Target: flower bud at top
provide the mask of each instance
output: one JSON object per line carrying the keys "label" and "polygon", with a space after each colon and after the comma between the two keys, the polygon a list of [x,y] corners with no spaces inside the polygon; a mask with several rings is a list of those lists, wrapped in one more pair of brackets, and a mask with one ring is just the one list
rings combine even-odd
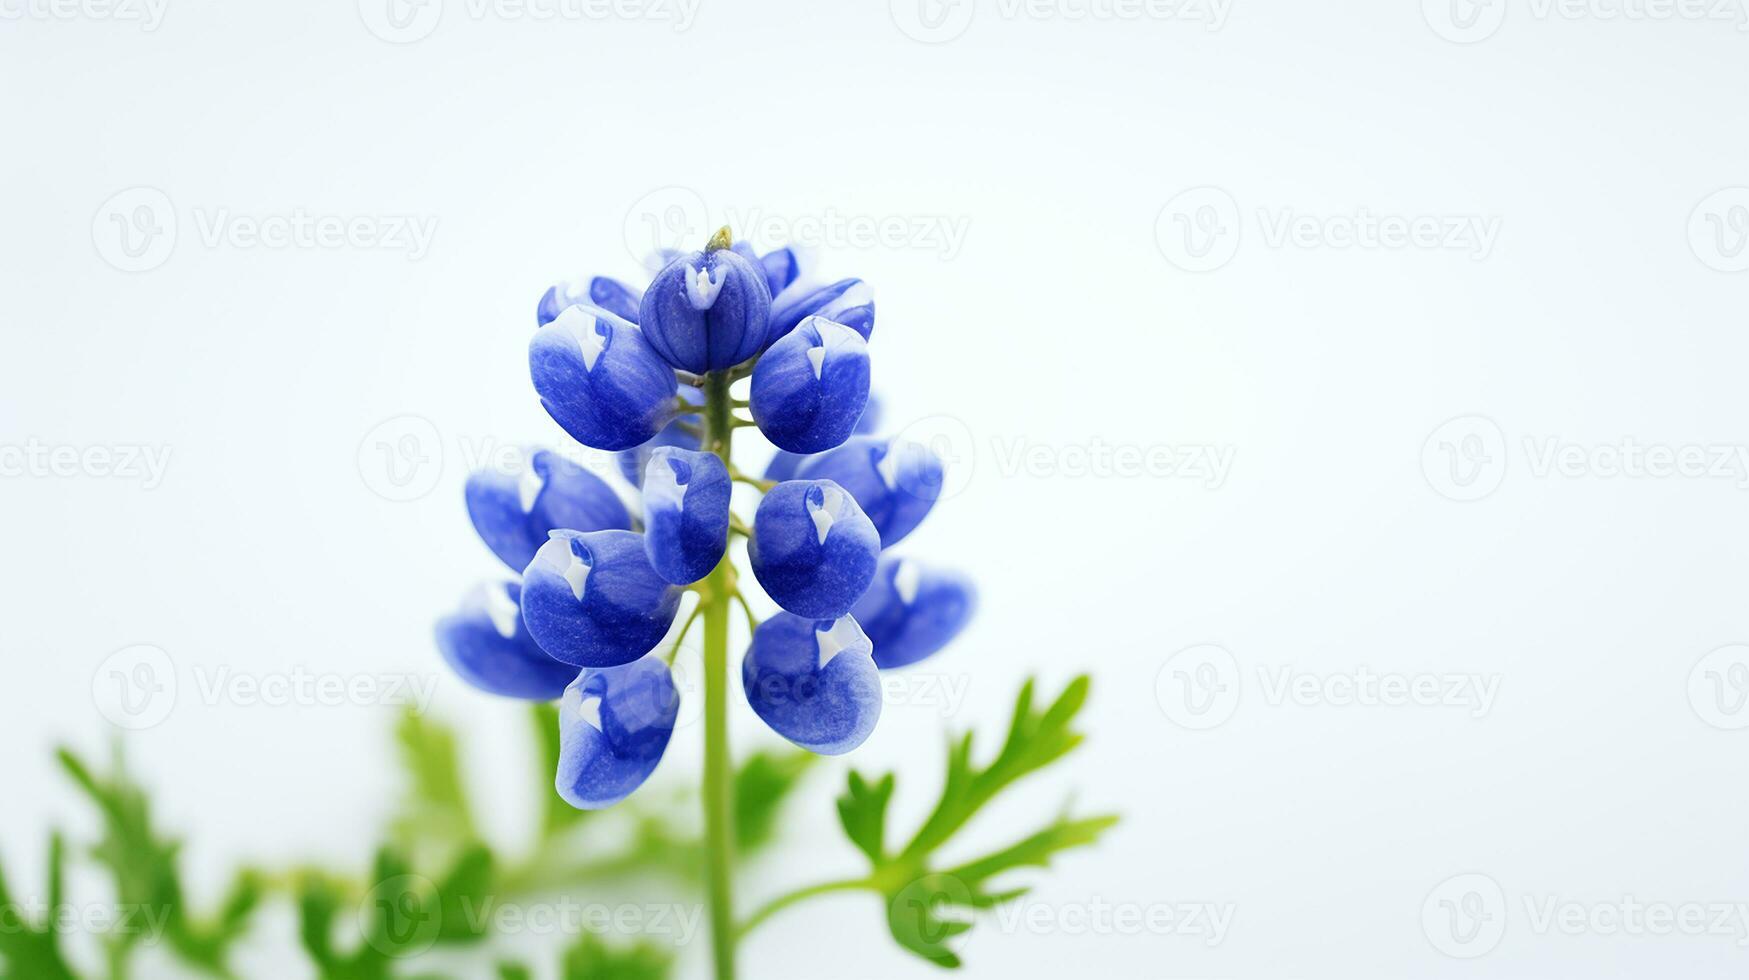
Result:
{"label": "flower bud at top", "polygon": [[636,660],[659,644],[674,620],[682,591],[661,578],[648,561],[641,534],[616,530],[581,533],[555,530],[525,570],[522,600],[523,618],[532,637],[550,657],[586,668],[616,666]]}
{"label": "flower bud at top", "polygon": [[816,619],[834,619],[845,615],[871,582],[881,544],[874,526],[846,491],[829,480],[784,482],[768,492],[757,509],[749,551],[750,565],[760,585],[774,601],[793,614]]}
{"label": "flower bud at top", "polygon": [[858,332],[817,315],[804,320],[796,329],[771,346],[757,363],[751,379],[750,412],[763,434],[780,449],[797,453],[818,453],[841,444],[852,434],[866,406],[869,389],[870,364],[865,341]]}
{"label": "flower bud at top", "polygon": [[615,667],[583,670],[565,691],[559,709],[560,754],[555,776],[556,788],[561,797],[578,809],[601,809],[619,802],[644,783],[656,768],[670,740],[678,716],[679,696],[668,666],[657,656],[646,656],[632,663]]}
{"label": "flower bud at top", "polygon": [[652,348],[671,366],[697,374],[729,368],[756,355],[764,346],[768,330],[771,298],[765,272],[729,247],[714,247],[680,256],[658,272],[641,299],[639,323]]}
{"label": "flower bud at top", "polygon": [[669,419],[677,388],[676,376],[645,340],[638,327],[598,307],[571,306],[535,333],[530,345],[530,369],[533,382],[548,413],[567,433],[588,447],[612,451],[631,448],[652,439]]}
{"label": "flower bud at top", "polygon": [[874,729],[881,710],[882,692],[869,641],[852,617],[816,620],[781,612],[757,626],[743,663],[743,688],[751,707],[774,731],[803,748],[824,755],[844,754],[860,745]]}
{"label": "flower bud at top", "polygon": [[439,620],[435,631],[438,648],[449,666],[468,684],[494,695],[534,700],[552,700],[559,697],[579,670],[550,657],[534,642],[523,622],[519,607],[521,586],[514,582],[494,582],[472,589],[458,611]]}
{"label": "flower bud at top", "polygon": [[522,465],[516,473],[490,468],[469,475],[464,494],[469,517],[481,538],[505,564],[520,573],[556,528],[586,531],[632,528],[631,518],[620,498],[603,479],[547,449],[525,452]]}

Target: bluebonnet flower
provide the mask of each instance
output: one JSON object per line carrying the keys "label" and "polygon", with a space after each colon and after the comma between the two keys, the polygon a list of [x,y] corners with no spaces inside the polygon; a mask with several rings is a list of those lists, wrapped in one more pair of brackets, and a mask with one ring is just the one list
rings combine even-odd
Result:
{"label": "bluebonnet flower", "polygon": [[631,322],[636,323],[642,292],[610,277],[597,276],[586,280],[562,282],[548,289],[537,304],[537,326],[543,326],[555,319],[566,309],[574,305],[594,306],[603,309]]}
{"label": "bluebonnet flower", "polygon": [[963,575],[888,554],[881,557],[872,585],[854,605],[851,613],[871,640],[875,662],[882,670],[906,666],[932,655],[952,641],[968,623],[976,609],[976,589]]}
{"label": "bluebonnet flower", "polygon": [[677,380],[672,370],[653,351],[636,325],[598,308],[571,306],[534,334],[529,353],[532,380],[546,410],[565,431],[584,445],[610,451],[628,449],[651,439],[670,419],[676,404]]}
{"label": "bluebonnet flower", "polygon": [[814,619],[835,619],[846,614],[871,583],[881,547],[875,527],[847,491],[827,479],[783,482],[768,491],[757,509],[748,553],[754,575],[768,595],[788,612]]}
{"label": "bluebonnet flower", "polygon": [[861,417],[868,399],[870,366],[866,343],[858,332],[817,315],[806,319],[793,331],[772,345],[760,358],[753,371],[750,392],[750,411],[761,432],[780,449],[796,453],[817,453],[838,446],[850,436]]}
{"label": "bluebonnet flower", "polygon": [[519,585],[513,582],[493,582],[473,589],[456,612],[439,620],[436,629],[437,646],[448,664],[469,684],[496,696],[549,701],[558,697],[577,674],[577,669],[550,658],[533,640],[521,619]]}
{"label": "bluebonnet flower", "polygon": [[879,531],[881,547],[891,547],[915,529],[928,514],[941,493],[944,466],[938,456],[922,444],[857,435],[836,449],[811,457],[797,468],[796,479],[834,481],[850,493]]}
{"label": "bluebonnet flower", "polygon": [[[780,449],[770,459],[763,473],[764,480],[778,482],[793,479],[797,470],[812,454],[794,453]],[[882,414],[881,405],[878,396],[871,391],[862,414],[853,428],[853,435],[869,435],[878,430]]]}
{"label": "bluebonnet flower", "polygon": [[[866,740],[881,710],[878,668],[902,666],[933,654],[963,629],[975,607],[975,592],[962,576],[880,553],[915,528],[941,493],[942,463],[924,448],[873,437],[881,413],[868,391],[874,307],[867,285],[854,277],[823,285],[809,280],[800,253],[785,247],[761,255],[724,230],[698,252],[663,254],[646,289],[600,275],[554,286],[541,297],[529,353],[531,379],[545,409],[566,432],[586,446],[612,453],[639,500],[630,510],[598,476],[549,450],[527,452],[521,473],[483,472],[468,479],[467,513],[487,546],[523,579],[482,588],[436,626],[440,653],[466,681],[496,695],[562,700],[557,791],[578,808],[611,806],[650,777],[673,732],[679,697],[666,659],[654,652],[666,643],[684,591],[699,591],[702,605],[742,598],[733,572],[718,574],[732,533],[746,535],[753,577],[783,610],[756,628],[741,668],[750,707],[779,734],[817,753],[842,753]],[[755,425],[778,450],[761,482],[743,474],[728,460],[731,435]],[[736,480],[767,488],[748,529],[731,511]],[[751,378],[744,403],[730,394],[731,382]]]}
{"label": "bluebonnet flower", "polygon": [[[656,449],[666,446],[694,451],[702,447],[699,433],[705,425],[701,414],[680,415],[666,425],[650,440],[636,447],[618,452],[615,457],[619,470],[629,484],[637,488],[642,485],[646,466],[651,455]],[[685,405],[702,407],[704,398],[699,389],[683,385],[679,390],[679,398]]]}
{"label": "bluebonnet flower", "polygon": [[820,754],[833,755],[846,753],[861,744],[876,726],[882,703],[881,689],[869,639],[851,617],[818,620],[781,612],[757,626],[743,664],[743,687],[752,709],[778,733],[798,745]]}
{"label": "bluebonnet flower", "polygon": [[580,809],[601,809],[621,801],[652,774],[669,742],[678,715],[679,697],[668,665],[656,656],[647,656],[631,663],[614,667],[584,669],[566,689],[560,707],[560,752],[556,775],[556,790],[565,800]]}
{"label": "bluebonnet flower", "polygon": [[665,447],[656,449],[650,457],[642,489],[644,509],[644,544],[652,566],[665,580],[677,585],[688,585],[705,577],[718,564],[726,549],[730,523],[731,478],[722,460],[714,454]]}
{"label": "bluebonnet flower", "polygon": [[657,645],[670,627],[679,604],[681,590],[661,578],[650,564],[641,535],[630,531],[580,532],[556,530],[525,570],[521,610],[530,633],[547,654],[563,662],[588,667],[613,667],[636,660]]}
{"label": "bluebonnet flower", "polygon": [[704,251],[680,255],[657,273],[641,300],[638,323],[655,351],[671,366],[697,374],[730,368],[756,355],[766,345],[771,299],[765,271],[729,246],[726,234],[720,233]]}
{"label": "bluebonnet flower", "polygon": [[808,317],[818,315],[843,324],[858,332],[866,340],[870,338],[874,325],[875,310],[871,292],[862,280],[851,278],[822,286],[799,282],[794,283],[772,301],[767,343],[773,343],[786,335]]}
{"label": "bluebonnet flower", "polygon": [[619,497],[600,477],[549,450],[524,451],[522,465],[517,473],[491,468],[475,472],[466,481],[465,496],[468,513],[479,536],[506,565],[520,573],[555,528],[588,531],[611,529],[631,530],[631,518]]}

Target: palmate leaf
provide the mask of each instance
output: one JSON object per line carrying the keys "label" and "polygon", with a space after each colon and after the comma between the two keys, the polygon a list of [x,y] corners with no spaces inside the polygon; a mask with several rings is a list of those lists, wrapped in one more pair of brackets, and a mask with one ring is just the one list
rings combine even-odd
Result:
{"label": "palmate leaf", "polygon": [[735,809],[734,827],[737,853],[748,854],[757,851],[773,840],[781,807],[818,756],[803,750],[754,752],[736,770],[734,781]]}
{"label": "palmate leaf", "polygon": [[672,972],[673,954],[664,948],[648,943],[619,948],[610,947],[595,933],[585,932],[565,954],[560,975],[563,980],[665,980]]}
{"label": "palmate leaf", "polygon": [[461,772],[454,730],[409,708],[396,726],[396,738],[408,777],[407,797],[393,821],[393,834],[401,847],[429,858],[427,851],[438,851],[437,858],[447,858],[456,845],[476,840],[475,828]]}
{"label": "palmate leaf", "polygon": [[144,790],[127,775],[118,745],[112,772],[100,777],[83,759],[64,747],[57,752],[62,767],[101,813],[104,837],[91,849],[91,855],[111,873],[118,906],[130,912],[106,934],[110,962],[119,969],[136,945],[153,937],[153,927],[162,928],[164,938],[175,954],[187,964],[214,976],[231,977],[227,962],[230,948],[245,931],[264,891],[258,875],[246,869],[237,873],[217,913],[205,919],[194,917],[185,901],[179,865],[179,842],[161,837],[152,824],[150,805]]}
{"label": "palmate leaf", "polygon": [[994,880],[1014,869],[1045,866],[1061,851],[1093,843],[1118,820],[1113,816],[1072,819],[1065,813],[1040,830],[1007,847],[953,867],[941,868],[935,854],[979,811],[1015,782],[1058,761],[1081,743],[1083,737],[1071,728],[1075,717],[1085,704],[1090,680],[1081,675],[1041,712],[1034,709],[1034,682],[1028,681],[1020,692],[1004,744],[990,764],[979,766],[974,759],[971,733],[949,742],[947,771],[939,801],[908,844],[895,855],[888,855],[885,840],[888,808],[897,780],[890,772],[873,781],[853,771],[837,808],[847,837],[870,859],[872,870],[866,884],[886,897],[889,929],[899,945],[942,967],[960,967],[955,940],[973,927],[972,913],[1021,896],[1026,889],[1001,890]]}

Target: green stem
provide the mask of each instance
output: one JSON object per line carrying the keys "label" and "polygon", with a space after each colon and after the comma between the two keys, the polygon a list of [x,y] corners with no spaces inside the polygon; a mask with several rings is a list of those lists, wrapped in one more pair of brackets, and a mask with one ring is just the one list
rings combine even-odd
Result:
{"label": "green stem", "polygon": [[[706,885],[710,915],[715,980],[734,980],[736,937],[732,902],[733,786],[727,727],[727,650],[729,607],[736,589],[733,562],[727,552],[705,582],[701,594],[704,635],[703,644],[705,764],[704,779]],[[728,464],[733,425],[728,376],[718,372],[707,377],[705,414],[708,428],[707,448]]]}
{"label": "green stem", "polygon": [[759,909],[741,926],[740,933],[746,935],[767,919],[790,906],[817,896],[834,892],[870,889],[876,887],[870,879],[846,879],[821,883],[784,894],[768,902]]}

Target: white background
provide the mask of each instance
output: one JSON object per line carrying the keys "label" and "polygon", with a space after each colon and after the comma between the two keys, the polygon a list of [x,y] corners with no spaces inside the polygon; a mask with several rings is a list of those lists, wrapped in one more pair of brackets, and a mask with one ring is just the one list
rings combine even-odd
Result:
{"label": "white background", "polygon": [[[1022,679],[1095,675],[1084,751],[970,827],[970,850],[1031,832],[1063,803],[1126,818],[1102,845],[1023,876],[1046,922],[1094,909],[1211,903],[1233,914],[1225,936],[986,924],[971,935],[967,977],[1742,977],[1749,923],[1735,911],[1725,935],[1633,935],[1600,922],[1571,934],[1537,923],[1547,905],[1747,903],[1744,651],[1708,652],[1748,640],[1746,339],[1749,33],[1687,5],[1488,3],[1234,1],[1218,9],[961,0],[948,6],[704,0],[682,30],[677,7],[628,0],[620,15],[537,17],[525,9],[431,0],[397,30],[379,5],[170,2],[160,11],[0,0],[0,269],[1,596],[0,855],[13,882],[37,882],[49,826],[93,829],[49,757],[59,741],[96,751],[113,731],[92,698],[113,651],[151,643],[172,657],[180,694],[161,723],[126,737],[206,899],[233,862],[362,864],[395,784],[385,706],[270,706],[201,698],[194,673],[436,678],[436,714],[464,724],[494,831],[512,836],[527,812],[521,714],[442,675],[428,624],[496,563],[472,537],[459,497],[470,455],[484,445],[558,439],[526,381],[533,302],[550,281],[586,270],[635,276],[650,220],[751,221],[766,238],[812,234],[820,217],[900,229],[892,241],[822,241],[827,274],[864,276],[876,289],[875,377],[891,422],[955,436],[959,480],[905,550],[975,574],[985,601],[974,629],[919,673],[964,687],[964,704],[896,703],[853,763],[904,771],[894,821],[911,827],[939,774],[943,725],[978,728],[989,750]],[[878,901],[849,895],[786,914],[745,947],[748,975],[779,978],[934,976],[886,938]],[[860,867],[830,813],[837,761],[789,814],[798,848],[744,887],[744,898]],[[1499,684],[1493,703],[1380,705],[1276,694],[1281,671],[1334,691],[1359,672]],[[29,447],[148,447],[171,454],[161,478],[29,464]],[[1103,451],[1232,453],[1225,480],[1086,464]],[[1349,242],[1361,217],[1496,229],[1480,243]],[[359,221],[351,242],[256,244],[247,229],[298,214]],[[411,430],[424,466],[400,487],[373,448]],[[1504,933],[1465,944],[1439,900],[1479,909]],[[368,231],[403,216],[436,229],[423,255]],[[154,251],[130,257],[115,220],[155,219]],[[663,774],[683,779],[696,760],[696,726],[679,734]],[[302,960],[257,953],[252,971],[278,976]],[[770,737],[737,706],[739,744]],[[1668,472],[1683,451],[1724,473]],[[269,920],[267,951],[291,942],[289,922]]]}

